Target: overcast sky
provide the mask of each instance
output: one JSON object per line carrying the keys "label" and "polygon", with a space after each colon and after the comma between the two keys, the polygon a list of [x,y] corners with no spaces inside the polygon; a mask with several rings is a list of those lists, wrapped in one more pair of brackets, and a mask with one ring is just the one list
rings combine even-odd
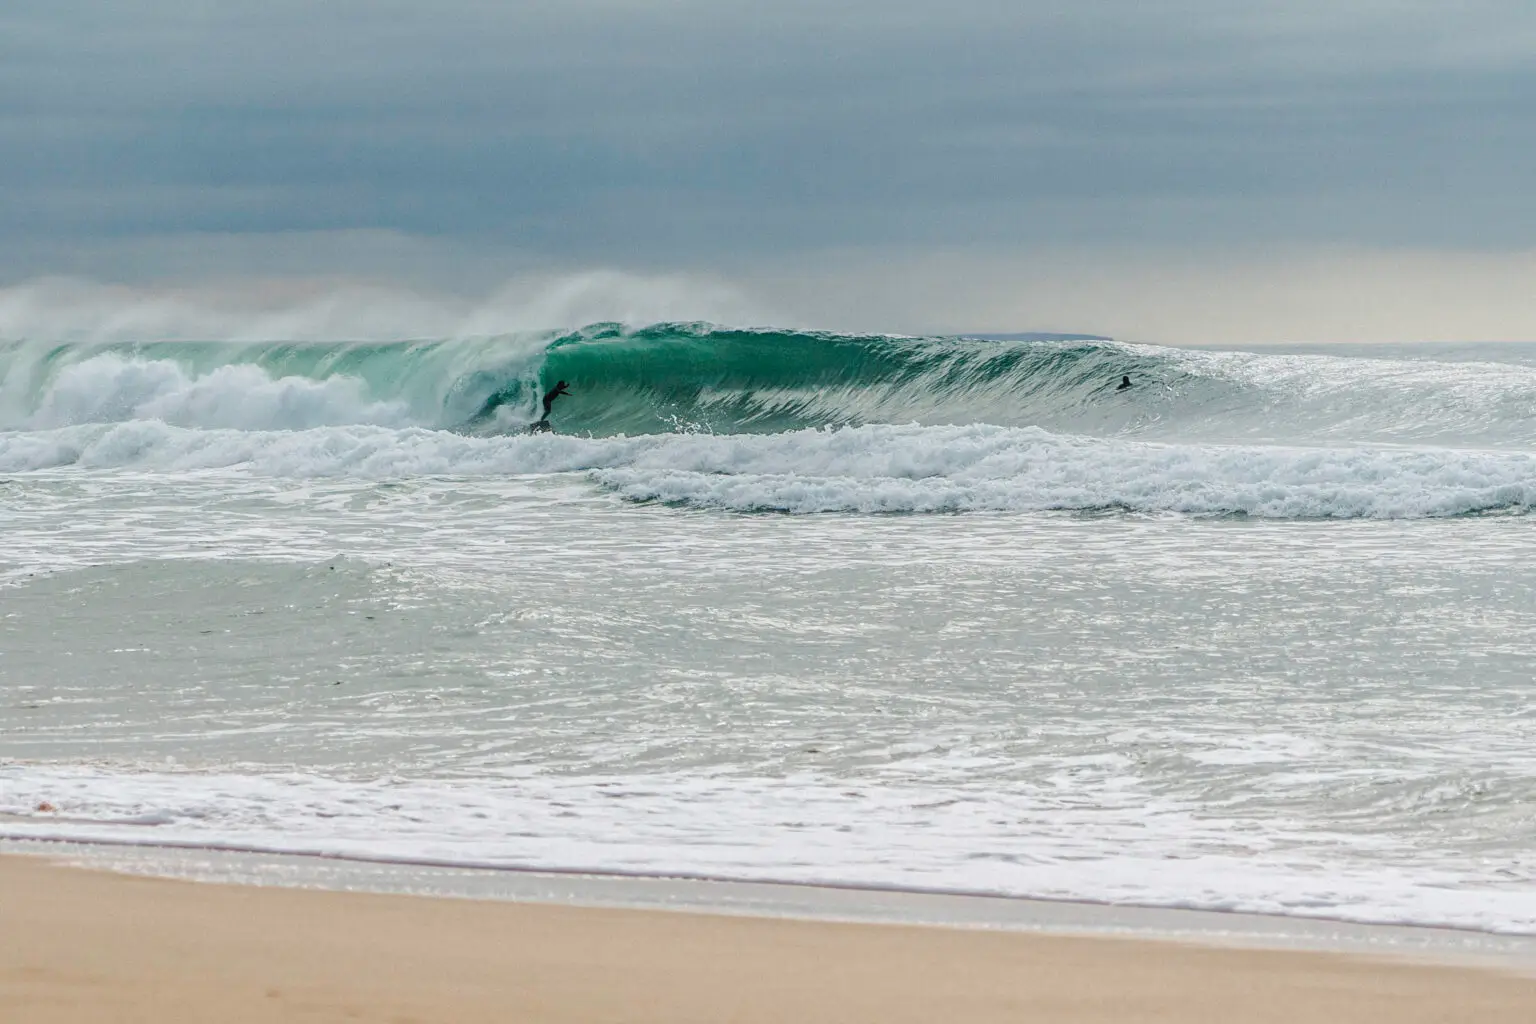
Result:
{"label": "overcast sky", "polygon": [[1163,340],[1379,340],[1408,337],[1536,337],[1536,5],[1524,0],[1236,3],[1231,0],[712,2],[685,0],[432,0],[265,0],[9,0],[0,7],[0,280],[9,285],[56,273],[150,286],[243,277],[361,277],[480,294],[511,278],[605,269],[723,281],[788,319],[884,329],[1085,329]]}

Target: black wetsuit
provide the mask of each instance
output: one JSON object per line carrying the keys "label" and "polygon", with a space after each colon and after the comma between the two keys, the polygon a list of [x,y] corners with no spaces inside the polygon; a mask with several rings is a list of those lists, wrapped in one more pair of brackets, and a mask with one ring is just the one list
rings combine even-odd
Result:
{"label": "black wetsuit", "polygon": [[567,385],[563,381],[558,383],[556,387],[546,392],[542,399],[543,411],[543,420],[547,421],[550,415],[553,403],[559,397],[563,395],[568,395]]}
{"label": "black wetsuit", "polygon": [[1133,386],[1131,381],[1128,375],[1123,375],[1122,380],[1116,389],[1118,391],[1126,390]]}
{"label": "black wetsuit", "polygon": [[556,386],[545,393],[542,400],[543,412],[542,418],[530,427],[530,432],[548,432],[552,430],[549,420],[553,404],[558,397],[569,394],[565,381],[559,381]]}

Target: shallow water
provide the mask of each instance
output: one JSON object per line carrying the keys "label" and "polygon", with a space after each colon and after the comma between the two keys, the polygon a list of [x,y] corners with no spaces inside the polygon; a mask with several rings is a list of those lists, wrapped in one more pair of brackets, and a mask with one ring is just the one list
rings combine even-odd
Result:
{"label": "shallow water", "polygon": [[[633,438],[470,438],[415,424],[244,430],[146,420],[23,427],[0,436],[0,451],[58,451],[71,431],[112,454],[13,465],[0,492],[0,811],[26,816],[0,827],[6,834],[191,841],[443,860],[884,884],[1536,931],[1536,573],[1531,570],[1528,457],[1515,444],[1212,444],[1203,412],[1185,441],[1162,419],[1132,436],[981,424]],[[1423,381],[1442,363],[1423,361],[1393,373]]]}

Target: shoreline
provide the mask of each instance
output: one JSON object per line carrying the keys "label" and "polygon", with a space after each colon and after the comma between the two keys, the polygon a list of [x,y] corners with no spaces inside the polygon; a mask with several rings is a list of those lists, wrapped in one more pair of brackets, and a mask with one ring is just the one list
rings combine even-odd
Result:
{"label": "shoreline", "polygon": [[18,838],[0,835],[0,860],[13,856],[36,857],[58,866],[188,882],[273,888],[449,898],[468,900],[767,918],[816,922],[907,925],[1058,935],[1117,937],[1245,949],[1298,950],[1394,957],[1513,970],[1536,975],[1536,936],[1425,924],[1364,922],[1335,918],[883,886],[744,879],[697,875],[473,865],[429,860],[268,851],[210,844]]}
{"label": "shoreline", "polygon": [[522,1021],[737,1022],[997,1022],[1036,1019],[1085,1024],[1128,1021],[1273,1022],[1312,1019],[1365,1024],[1474,1019],[1496,1023],[1536,1017],[1536,978],[1505,969],[1351,953],[1245,948],[1143,938],[801,919],[193,882],[63,866],[34,855],[0,855],[0,1004],[31,1024],[74,1024],[143,1019],[255,1022],[372,1020],[416,1024]]}

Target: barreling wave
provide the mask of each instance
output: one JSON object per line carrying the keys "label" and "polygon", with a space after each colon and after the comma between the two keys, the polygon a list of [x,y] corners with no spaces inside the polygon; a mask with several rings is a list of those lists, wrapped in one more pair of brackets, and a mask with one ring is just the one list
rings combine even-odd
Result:
{"label": "barreling wave", "polygon": [[[1107,340],[872,336],[673,324],[636,328],[600,323],[575,332],[407,342],[166,342],[117,345],[0,343],[0,429],[21,430],[146,420],[203,429],[289,430],[348,425],[411,426],[488,436],[522,431],[539,416],[539,395],[557,379],[571,384],[552,417],[557,431],[595,437],[693,431],[734,434],[873,424],[1037,426],[1089,435],[1279,443],[1393,442],[1509,446],[1536,442],[1536,366],[1501,363],[1198,351],[1123,344]],[[1136,387],[1115,391],[1124,374]]]}
{"label": "barreling wave", "polygon": [[[157,343],[132,345],[0,344],[0,472],[18,473],[67,467],[176,472],[235,469],[278,477],[577,474],[628,500],[749,511],[939,512],[989,510],[1110,510],[1290,518],[1404,518],[1528,512],[1536,501],[1536,460],[1524,450],[1536,437],[1536,367],[1528,363],[1184,350],[1080,339],[861,336],[668,324],[638,329],[602,324],[567,333],[389,343]],[[573,392],[554,408],[555,436],[528,436],[541,392],[559,379]]]}
{"label": "barreling wave", "polygon": [[[561,411],[577,429],[599,435],[659,432],[686,429],[725,433],[769,433],[813,427],[888,422],[1019,424],[1089,409],[1095,397],[1111,392],[1122,373],[1157,374],[1157,358],[1108,341],[1000,340],[847,335],[830,333],[722,329],[700,324],[673,325],[627,330],[616,325],[598,325],[553,340],[544,354],[541,383],[568,380],[574,395]],[[492,394],[477,419],[494,419],[498,409],[532,410],[535,397],[522,379]]]}
{"label": "barreling wave", "polygon": [[[215,428],[292,429],[347,423],[412,425],[480,434],[516,433],[538,418],[539,397],[556,379],[569,381],[572,393],[557,406],[556,426],[563,432],[601,436],[697,430],[725,433],[767,433],[818,426],[907,421],[1024,423],[1087,408],[1123,374],[1158,375],[1157,357],[1105,342],[991,341],[718,328],[700,324],[669,324],[637,329],[602,323],[571,333],[379,344],[182,342],[96,346],[9,346],[0,350],[0,414],[10,428],[154,419],[177,425]],[[1135,412],[1121,402],[1119,420]]]}

